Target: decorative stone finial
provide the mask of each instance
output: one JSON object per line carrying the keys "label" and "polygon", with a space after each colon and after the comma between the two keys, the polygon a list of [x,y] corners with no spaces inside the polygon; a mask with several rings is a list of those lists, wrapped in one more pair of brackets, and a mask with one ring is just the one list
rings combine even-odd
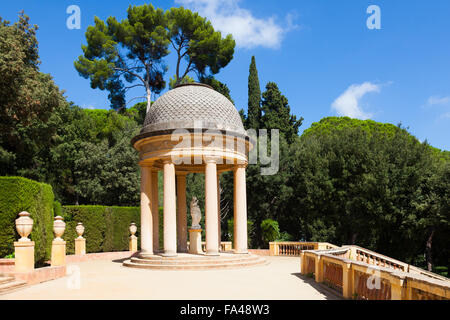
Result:
{"label": "decorative stone finial", "polygon": [[131,223],[129,229],[129,230],[131,234],[131,236],[135,236],[135,234],[137,231],[137,227],[135,223]]}
{"label": "decorative stone finial", "polygon": [[198,204],[198,199],[195,197],[193,197],[190,203],[190,212],[192,219],[192,224],[191,229],[200,229],[201,213],[201,211]]}
{"label": "decorative stone finial", "polygon": [[61,236],[64,234],[65,228],[66,225],[61,216],[57,216],[54,218],[54,222],[53,229],[56,239],[55,237],[55,240],[62,240]]}
{"label": "decorative stone finial", "polygon": [[85,230],[85,228],[81,222],[79,222],[76,227],[76,231],[78,235],[78,238],[80,239],[84,238],[82,236]]}
{"label": "decorative stone finial", "polygon": [[33,219],[30,218],[30,213],[29,213],[25,211],[19,213],[19,217],[15,221],[17,231],[21,237],[18,242],[27,242],[31,241],[28,237],[30,234],[32,230],[33,224]]}

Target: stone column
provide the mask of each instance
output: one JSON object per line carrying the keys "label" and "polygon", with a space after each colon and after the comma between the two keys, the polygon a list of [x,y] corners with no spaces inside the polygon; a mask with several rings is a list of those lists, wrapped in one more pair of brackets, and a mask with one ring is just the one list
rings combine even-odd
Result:
{"label": "stone column", "polygon": [[217,174],[216,159],[205,159],[206,163],[205,176],[205,218],[206,240],[206,255],[219,255],[218,230],[218,210],[217,187]]}
{"label": "stone column", "polygon": [[176,203],[175,170],[175,166],[169,159],[164,162],[164,225],[163,223],[164,230],[164,256],[176,256],[176,248],[177,244],[176,235]]}
{"label": "stone column", "polygon": [[187,219],[186,196],[186,173],[177,174],[177,252],[187,253]]}
{"label": "stone column", "polygon": [[152,172],[150,166],[141,166],[141,227],[141,250],[140,255],[144,257],[153,255],[153,247],[152,228],[153,230],[152,221],[152,210],[150,201],[151,197],[151,176]]}
{"label": "stone column", "polygon": [[159,234],[159,200],[158,175],[158,171],[152,171],[151,186],[151,206],[153,222],[153,252],[156,253],[160,251]]}
{"label": "stone column", "polygon": [[220,185],[220,174],[218,171],[217,176],[217,198],[218,216],[218,237],[219,251],[222,251],[221,244],[221,208]]}
{"label": "stone column", "polygon": [[246,178],[245,165],[238,165],[234,171],[234,247],[235,253],[242,254],[248,253],[247,242],[247,212],[246,189]]}

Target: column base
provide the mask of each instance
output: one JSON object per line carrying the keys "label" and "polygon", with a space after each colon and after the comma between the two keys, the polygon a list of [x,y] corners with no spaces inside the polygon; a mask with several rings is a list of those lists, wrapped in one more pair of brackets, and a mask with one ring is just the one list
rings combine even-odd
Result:
{"label": "column base", "polygon": [[208,253],[208,251],[204,254],[207,256],[220,256],[220,253],[217,251],[209,251]]}
{"label": "column base", "polygon": [[163,257],[176,257],[177,255],[177,253],[173,251],[169,251],[167,252],[163,252],[165,253],[161,254]]}
{"label": "column base", "polygon": [[154,255],[154,253],[152,252],[140,252],[139,255],[139,257],[143,258],[147,258],[155,256]]}
{"label": "column base", "polygon": [[249,254],[248,250],[234,250],[234,252],[232,253],[237,254]]}

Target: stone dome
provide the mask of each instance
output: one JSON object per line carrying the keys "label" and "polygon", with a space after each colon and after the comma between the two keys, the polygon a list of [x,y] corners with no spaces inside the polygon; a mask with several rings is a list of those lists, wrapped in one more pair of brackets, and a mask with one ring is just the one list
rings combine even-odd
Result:
{"label": "stone dome", "polygon": [[145,118],[144,125],[139,135],[133,139],[134,142],[146,137],[167,134],[176,129],[186,129],[190,131],[198,128],[200,124],[203,130],[209,129],[218,130],[228,134],[242,136],[247,136],[240,116],[237,110],[231,102],[223,95],[219,93],[207,85],[198,83],[192,83],[178,86],[164,94],[153,103]]}

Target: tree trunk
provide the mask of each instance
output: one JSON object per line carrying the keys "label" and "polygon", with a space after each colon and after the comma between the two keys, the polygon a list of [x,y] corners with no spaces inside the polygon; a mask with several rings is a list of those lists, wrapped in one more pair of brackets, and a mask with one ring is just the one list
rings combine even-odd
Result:
{"label": "tree trunk", "polygon": [[432,242],[435,231],[434,226],[432,229],[431,227],[431,232],[428,238],[426,245],[426,254],[427,270],[431,272],[432,270],[433,265],[432,260]]}
{"label": "tree trunk", "polygon": [[149,86],[147,84],[146,89],[147,101],[147,105],[146,112],[148,113],[150,109],[151,105],[151,90]]}

